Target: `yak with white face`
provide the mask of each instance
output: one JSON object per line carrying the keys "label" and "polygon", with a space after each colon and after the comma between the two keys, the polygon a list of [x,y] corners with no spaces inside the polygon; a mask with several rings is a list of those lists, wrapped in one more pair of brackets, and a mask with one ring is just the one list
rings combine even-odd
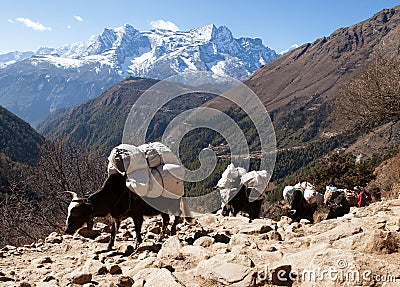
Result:
{"label": "yak with white face", "polygon": [[78,198],[77,194],[73,192],[67,191],[66,193],[72,194],[73,198],[68,208],[68,214],[65,231],[66,233],[72,235],[86,223],[88,228],[91,229],[93,224],[92,216],[92,212],[93,212],[91,203],[84,199]]}

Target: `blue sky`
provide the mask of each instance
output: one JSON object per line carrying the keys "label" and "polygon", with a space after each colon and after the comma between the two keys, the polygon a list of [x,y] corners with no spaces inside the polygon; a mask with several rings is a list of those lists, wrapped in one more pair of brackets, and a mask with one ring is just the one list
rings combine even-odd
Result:
{"label": "blue sky", "polygon": [[346,27],[364,20],[383,9],[400,5],[400,1],[384,0],[271,0],[243,1],[236,0],[226,1],[207,0],[197,1],[180,1],[176,0],[166,1],[153,0],[149,1],[121,0],[102,1],[78,0],[59,1],[55,0],[0,0],[0,54],[17,50],[21,51],[36,50],[40,47],[58,47],[62,45],[88,40],[91,35],[101,34],[104,28],[114,28],[127,23],[142,31],[148,31],[155,25],[164,25],[184,31],[212,23],[217,26],[224,25],[230,29],[235,37],[249,36],[262,38],[264,44],[278,52],[287,49],[294,44],[303,44],[331,34],[335,30],[341,27]]}

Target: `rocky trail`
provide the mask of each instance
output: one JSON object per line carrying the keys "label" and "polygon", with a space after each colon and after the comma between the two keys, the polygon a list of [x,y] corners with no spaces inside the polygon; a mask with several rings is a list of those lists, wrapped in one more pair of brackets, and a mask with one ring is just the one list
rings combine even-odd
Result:
{"label": "rocky trail", "polygon": [[133,224],[129,219],[121,223],[114,250],[106,251],[109,234],[107,224],[97,223],[94,231],[90,232],[84,229],[73,236],[52,233],[44,240],[22,247],[6,246],[0,250],[0,286],[49,286],[104,286],[111,287],[118,286],[173,287],[184,286],[191,287],[226,286],[267,286],[271,285],[290,286],[400,286],[400,199],[375,203],[363,208],[353,208],[350,213],[340,218],[312,224],[305,220],[294,222],[284,216],[278,223],[270,219],[257,219],[250,223],[246,217],[224,217],[212,214],[198,217],[190,225],[184,221],[178,225],[178,236],[168,236],[158,244],[157,238],[161,227],[161,218],[156,217],[146,219],[143,227],[144,241],[138,249],[134,251],[135,242]]}

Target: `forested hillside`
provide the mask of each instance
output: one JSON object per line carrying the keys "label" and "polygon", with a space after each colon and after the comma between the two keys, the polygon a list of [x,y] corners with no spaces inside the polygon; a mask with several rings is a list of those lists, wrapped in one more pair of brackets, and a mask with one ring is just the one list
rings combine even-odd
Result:
{"label": "forested hillside", "polygon": [[0,134],[2,135],[0,139],[0,152],[7,154],[10,158],[21,161],[32,163],[38,158],[38,147],[43,141],[43,137],[39,134],[28,124],[4,108],[0,106]]}
{"label": "forested hillside", "polygon": [[0,199],[2,198],[2,194],[10,189],[10,185],[15,184],[16,183],[12,182],[23,169],[27,169],[36,162],[39,156],[39,147],[45,139],[39,134],[28,124],[4,108],[0,106],[0,176]]}

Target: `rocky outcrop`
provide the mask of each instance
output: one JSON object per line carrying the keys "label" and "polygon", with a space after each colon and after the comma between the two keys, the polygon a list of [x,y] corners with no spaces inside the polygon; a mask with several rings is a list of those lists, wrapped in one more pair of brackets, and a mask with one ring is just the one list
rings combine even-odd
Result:
{"label": "rocky outcrop", "polygon": [[224,217],[212,214],[199,217],[190,225],[185,222],[178,224],[178,236],[168,236],[161,242],[157,242],[156,232],[161,224],[161,218],[152,218],[145,221],[143,229],[146,238],[140,248],[134,251],[135,239],[132,237],[134,226],[131,220],[124,221],[121,225],[114,250],[108,252],[106,242],[98,239],[108,237],[104,223],[95,225],[97,237],[90,236],[84,237],[88,233],[81,232],[72,236],[53,233],[45,239],[25,247],[6,246],[1,249],[0,274],[0,286],[161,286],[166,287],[199,286],[266,286],[270,285],[289,286],[396,286],[400,281],[400,264],[399,260],[400,242],[400,199],[375,203],[363,208],[353,208],[349,214],[337,219],[323,221],[313,224],[305,220],[293,222],[285,216],[278,222],[268,219],[257,219],[250,223],[246,217]]}

